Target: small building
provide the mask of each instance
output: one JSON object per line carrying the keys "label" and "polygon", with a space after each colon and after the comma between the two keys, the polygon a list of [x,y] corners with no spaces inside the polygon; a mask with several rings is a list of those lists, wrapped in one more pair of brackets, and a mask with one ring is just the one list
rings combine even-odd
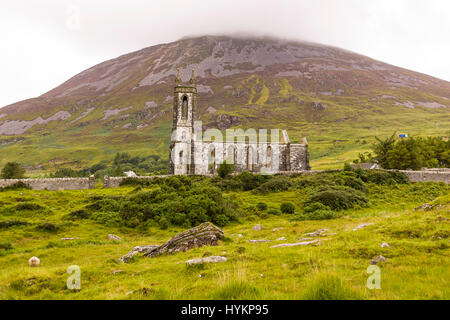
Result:
{"label": "small building", "polygon": [[287,132],[283,129],[279,139],[279,129],[272,129],[269,142],[266,129],[259,129],[259,136],[254,128],[245,131],[241,129],[228,130],[225,138],[219,129],[209,129],[204,133],[200,121],[195,121],[197,106],[197,91],[194,70],[188,84],[183,84],[178,73],[175,81],[173,109],[173,127],[170,148],[169,173],[177,175],[201,175],[216,174],[219,165],[225,161],[229,164],[233,164],[236,172],[272,173],[310,170],[308,145],[305,137],[301,144],[290,143]]}

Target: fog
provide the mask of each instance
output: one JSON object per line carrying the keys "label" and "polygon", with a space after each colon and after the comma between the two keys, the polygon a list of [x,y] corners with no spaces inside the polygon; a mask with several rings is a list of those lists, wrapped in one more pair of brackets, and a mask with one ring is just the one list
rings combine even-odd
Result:
{"label": "fog", "polygon": [[234,1],[172,0],[90,0],[42,0],[38,3],[27,0],[2,0],[0,6],[0,38],[2,42],[0,53],[0,106],[40,95],[60,84],[81,71],[105,60],[152,45],[174,41],[186,36],[205,34],[232,34],[241,33],[310,41],[340,47],[398,66],[428,74],[450,81],[450,2],[445,0],[282,0],[273,1],[261,0]]}

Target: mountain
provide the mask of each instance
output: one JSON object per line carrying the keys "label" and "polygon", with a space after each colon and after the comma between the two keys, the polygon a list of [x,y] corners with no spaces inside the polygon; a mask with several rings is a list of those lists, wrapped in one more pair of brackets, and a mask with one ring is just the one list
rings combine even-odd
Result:
{"label": "mountain", "polygon": [[82,167],[113,157],[117,151],[126,151],[133,155],[160,155],[167,158],[171,131],[172,95],[177,66],[181,68],[181,79],[187,82],[194,68],[198,87],[198,118],[203,120],[204,127],[280,128],[288,130],[292,142],[306,135],[309,141],[313,169],[340,166],[342,161],[355,158],[358,152],[367,150],[375,135],[384,136],[397,131],[420,135],[445,135],[450,127],[450,83],[433,77],[397,67],[342,49],[318,44],[270,38],[215,36],[202,36],[181,39],[175,42],[153,46],[109,60],[85,70],[42,96],[18,102],[0,109],[0,165],[12,160],[20,161],[30,170],[38,172],[60,166]]}

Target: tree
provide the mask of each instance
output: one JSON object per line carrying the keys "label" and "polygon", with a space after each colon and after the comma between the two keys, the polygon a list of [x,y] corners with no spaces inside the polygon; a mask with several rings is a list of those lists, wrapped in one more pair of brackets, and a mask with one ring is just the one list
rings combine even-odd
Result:
{"label": "tree", "polygon": [[4,167],[1,172],[0,177],[4,179],[20,179],[24,178],[25,170],[25,169],[21,167],[19,163],[15,162],[8,162]]}
{"label": "tree", "polygon": [[234,170],[234,165],[232,164],[227,164],[225,159],[225,161],[221,164],[219,164],[218,169],[218,175],[223,179],[230,175]]}
{"label": "tree", "polygon": [[374,144],[372,148],[376,155],[376,157],[375,158],[380,166],[386,169],[389,169],[388,162],[388,152],[392,150],[394,145],[396,141],[395,138],[396,132],[394,132],[393,135],[385,140],[382,140],[377,137],[375,137],[378,142],[379,143]]}

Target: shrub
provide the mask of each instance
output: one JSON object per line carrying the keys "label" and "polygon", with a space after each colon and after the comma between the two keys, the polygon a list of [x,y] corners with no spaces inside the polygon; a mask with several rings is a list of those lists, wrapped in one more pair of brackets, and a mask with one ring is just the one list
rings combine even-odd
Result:
{"label": "shrub", "polygon": [[405,174],[401,172],[393,171],[370,170],[366,171],[365,170],[365,174],[360,176],[361,180],[365,182],[369,182],[381,185],[405,184],[409,184],[409,180]]}
{"label": "shrub", "polygon": [[277,209],[269,209],[267,213],[271,215],[275,215],[277,216],[281,214],[281,212]]}
{"label": "shrub", "polygon": [[324,220],[336,218],[340,216],[340,215],[335,212],[332,211],[329,207],[322,204],[323,203],[315,202],[311,202],[313,203],[309,203],[304,209],[304,212],[295,216],[294,220]]}
{"label": "shrub", "polygon": [[27,184],[21,181],[19,181],[9,186],[2,188],[0,188],[0,192],[5,191],[12,191],[16,190],[31,189],[31,187]]}
{"label": "shrub", "polygon": [[249,172],[243,172],[235,177],[236,180],[240,181],[242,189],[242,190],[247,191],[255,189],[270,178],[269,176],[257,175],[253,174]]}
{"label": "shrub", "polygon": [[46,208],[38,204],[30,202],[23,202],[25,203],[20,203],[15,206],[15,210],[20,211],[40,211],[45,209]]}
{"label": "shrub", "polygon": [[46,222],[44,223],[39,225],[36,227],[40,230],[51,232],[55,232],[59,229],[58,228],[55,224]]}
{"label": "shrub", "polygon": [[0,177],[4,179],[20,179],[24,178],[25,170],[26,169],[23,169],[19,163],[15,162],[7,162],[0,174]]}
{"label": "shrub", "polygon": [[267,210],[267,206],[268,207],[266,203],[261,202],[256,205],[256,206],[258,210],[263,211]]}
{"label": "shrub", "polygon": [[169,222],[165,216],[164,216],[160,218],[158,223],[159,223],[160,228],[163,229],[163,230],[168,228],[169,226]]}
{"label": "shrub", "polygon": [[0,244],[0,250],[12,250],[14,248],[12,244],[9,242],[3,242],[1,243]]}
{"label": "shrub", "polygon": [[287,191],[293,184],[288,178],[280,176],[281,177],[275,177],[264,183],[252,191],[255,193],[258,193],[265,194],[273,192],[278,192]]}
{"label": "shrub", "polygon": [[225,160],[222,164],[219,164],[218,169],[218,175],[223,179],[230,175],[234,170],[234,165],[232,164],[227,164]]}
{"label": "shrub", "polygon": [[285,214],[293,214],[295,211],[295,207],[292,203],[288,202],[284,202],[286,203],[282,203],[280,207],[280,211]]}
{"label": "shrub", "polygon": [[365,197],[359,192],[353,189],[347,188],[341,189],[329,189],[321,191],[312,196],[309,200],[305,202],[305,206],[308,206],[315,202],[318,202],[328,207],[333,210],[340,210],[352,208],[358,205],[362,206],[366,206],[368,202],[367,198]]}
{"label": "shrub", "polygon": [[91,216],[89,212],[87,210],[83,209],[79,210],[78,210],[71,212],[65,216],[65,219],[72,220],[76,220],[87,219]]}
{"label": "shrub", "polygon": [[5,229],[14,226],[30,225],[30,223],[25,221],[13,220],[8,220],[4,221],[1,221],[0,224],[0,229]]}
{"label": "shrub", "polygon": [[348,171],[352,172],[350,171],[353,171],[353,169],[349,163],[347,162],[345,162],[344,165],[344,172]]}
{"label": "shrub", "polygon": [[[237,202],[229,198],[224,198],[220,189],[210,184],[203,178],[178,176],[161,179],[157,178],[145,182],[153,183],[156,187],[149,191],[142,191],[118,197],[111,197],[91,198],[92,202],[84,208],[92,212],[92,219],[104,224],[112,225],[112,221],[117,225],[121,225],[129,227],[136,227],[142,224],[156,224],[163,228],[173,225],[188,227],[209,221],[219,226],[223,226],[237,219]],[[135,179],[127,183],[140,183]]]}

